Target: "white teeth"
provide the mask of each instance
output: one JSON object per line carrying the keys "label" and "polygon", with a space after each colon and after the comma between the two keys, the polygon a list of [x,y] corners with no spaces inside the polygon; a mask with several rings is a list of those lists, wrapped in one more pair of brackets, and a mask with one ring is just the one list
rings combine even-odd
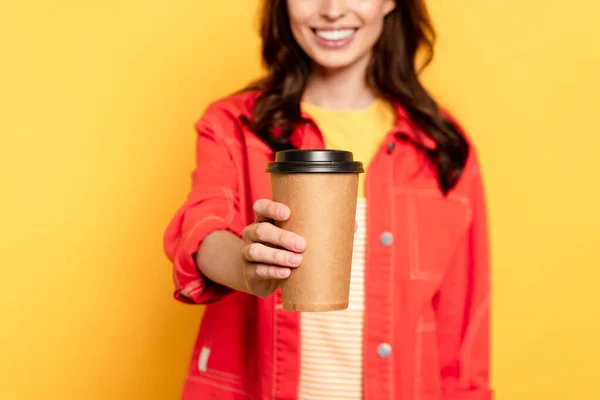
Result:
{"label": "white teeth", "polygon": [[356,29],[346,29],[342,30],[321,30],[323,31],[317,30],[316,35],[326,40],[333,41],[342,40],[347,38],[351,36],[355,33]]}

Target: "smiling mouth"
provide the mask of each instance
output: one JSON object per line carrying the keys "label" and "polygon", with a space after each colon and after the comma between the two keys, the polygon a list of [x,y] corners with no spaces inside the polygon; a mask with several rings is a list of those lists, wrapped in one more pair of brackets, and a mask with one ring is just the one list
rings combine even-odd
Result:
{"label": "smiling mouth", "polygon": [[312,30],[315,35],[322,39],[329,41],[339,41],[347,39],[353,36],[357,32],[358,28],[349,28],[333,30],[329,29],[325,30],[314,28]]}

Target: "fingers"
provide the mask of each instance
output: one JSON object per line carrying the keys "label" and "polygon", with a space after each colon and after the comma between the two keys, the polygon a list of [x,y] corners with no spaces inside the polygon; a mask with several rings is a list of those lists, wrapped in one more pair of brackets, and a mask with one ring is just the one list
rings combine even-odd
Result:
{"label": "fingers", "polygon": [[291,252],[279,249],[272,248],[260,243],[252,243],[251,245],[245,246],[243,252],[245,260],[252,263],[266,264],[275,266],[296,267],[302,263],[303,259],[301,255]]}
{"label": "fingers", "polygon": [[262,222],[270,220],[284,221],[288,219],[290,215],[290,209],[286,206],[280,203],[277,203],[267,199],[260,199],[254,203],[254,207],[253,208],[257,218],[257,222]]}
{"label": "fingers", "polygon": [[266,199],[260,199],[254,205],[254,211],[256,215],[256,222],[245,229],[243,234],[245,241],[250,243],[243,248],[243,256],[246,261],[245,274],[251,280],[279,280],[288,278],[291,273],[291,269],[299,266],[302,262],[302,256],[296,253],[304,251],[307,245],[306,240],[298,235],[275,226],[271,221],[286,221],[290,216],[290,209],[285,205]]}
{"label": "fingers", "polygon": [[260,264],[253,264],[249,267],[250,271],[247,272],[251,275],[251,280],[279,280],[288,278],[292,272],[289,268]]}
{"label": "fingers", "polygon": [[305,250],[306,246],[306,240],[298,235],[277,227],[269,222],[261,222],[249,226],[245,233],[247,239],[252,242],[266,243],[281,248],[296,252],[301,252]]}

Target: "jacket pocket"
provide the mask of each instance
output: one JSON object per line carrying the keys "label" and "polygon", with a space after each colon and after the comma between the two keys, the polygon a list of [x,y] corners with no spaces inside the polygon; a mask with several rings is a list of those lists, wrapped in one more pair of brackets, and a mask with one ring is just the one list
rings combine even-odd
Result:
{"label": "jacket pocket", "polygon": [[248,370],[243,355],[248,353],[247,347],[251,345],[247,338],[253,336],[238,321],[244,321],[238,312],[246,310],[235,309],[235,305],[243,294],[233,292],[233,294],[207,306],[204,313],[201,326],[194,349],[187,380],[202,382],[209,386],[242,393],[247,391],[248,385]]}
{"label": "jacket pocket", "polygon": [[200,399],[205,400],[254,400],[258,398],[245,391],[232,385],[225,381],[208,376],[191,376],[186,380],[181,400],[196,400]]}
{"label": "jacket pocket", "polygon": [[438,190],[421,190],[397,189],[395,200],[395,230],[399,233],[400,241],[397,245],[402,262],[406,262],[405,270],[410,280],[438,284],[441,280],[452,259],[454,252],[466,232],[471,216],[470,206],[467,199],[459,196],[442,197]]}

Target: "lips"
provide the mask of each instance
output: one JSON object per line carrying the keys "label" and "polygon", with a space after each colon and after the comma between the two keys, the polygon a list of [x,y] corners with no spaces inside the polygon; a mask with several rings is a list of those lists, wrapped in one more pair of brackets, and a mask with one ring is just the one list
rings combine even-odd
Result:
{"label": "lips", "polygon": [[356,33],[357,29],[351,28],[346,28],[342,29],[313,29],[313,32],[320,38],[329,41],[341,41],[349,38]]}
{"label": "lips", "polygon": [[343,27],[327,27],[325,28],[313,28],[312,30],[314,34],[315,41],[318,46],[325,49],[334,50],[340,50],[345,48],[352,43],[359,28]]}

